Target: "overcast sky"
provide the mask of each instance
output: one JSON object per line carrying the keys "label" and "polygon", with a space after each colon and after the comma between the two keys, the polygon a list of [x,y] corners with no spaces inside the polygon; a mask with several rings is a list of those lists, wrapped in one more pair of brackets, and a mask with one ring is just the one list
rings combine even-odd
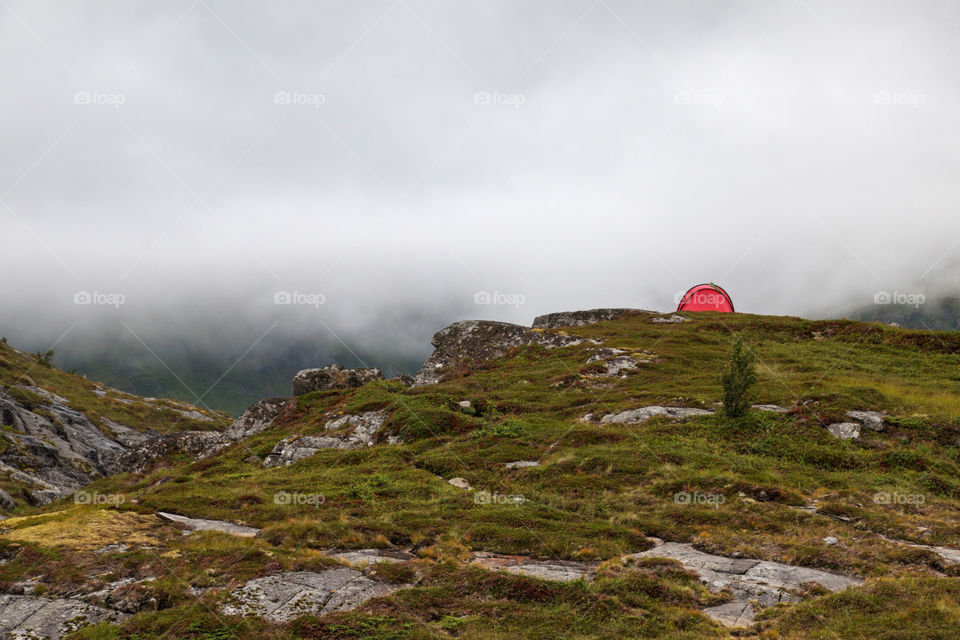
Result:
{"label": "overcast sky", "polygon": [[[955,277],[960,251],[960,216],[960,5],[956,2],[781,2],[495,1],[248,2],[203,0],[138,2],[0,1],[0,221],[3,231],[0,321],[7,334],[55,338],[74,324],[124,326],[149,341],[163,332],[246,341],[270,330],[323,329],[351,340],[418,344],[446,322],[467,317],[528,322],[541,312],[604,306],[670,309],[678,292],[705,280],[723,284],[742,311],[807,315],[871,303],[875,291],[929,292]],[[89,304],[73,304],[80,292],[101,294]],[[274,304],[279,292],[298,293],[291,304]],[[474,304],[483,291],[494,304]]]}

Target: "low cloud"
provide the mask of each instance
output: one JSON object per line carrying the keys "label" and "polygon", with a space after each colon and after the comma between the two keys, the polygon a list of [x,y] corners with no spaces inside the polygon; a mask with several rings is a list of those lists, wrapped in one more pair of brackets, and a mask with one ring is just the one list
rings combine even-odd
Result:
{"label": "low cloud", "polygon": [[[820,315],[870,303],[876,291],[936,293],[957,272],[956,175],[960,147],[956,115],[959,9],[941,6],[762,2],[701,6],[610,1],[527,4],[493,2],[455,8],[426,2],[376,3],[361,7],[173,2],[144,10],[128,4],[10,2],[4,10],[0,50],[6,98],[0,106],[0,220],[4,230],[1,322],[7,334],[29,344],[50,343],[73,326],[78,335],[137,334],[147,345],[177,343],[242,353],[264,332],[372,353],[424,354],[431,334],[449,321],[473,316],[529,323],[537,313],[600,306],[669,309],[676,292],[701,281],[721,282],[744,312]],[[280,292],[292,295],[288,304],[274,304]],[[91,296],[88,304],[73,303],[81,291]]]}

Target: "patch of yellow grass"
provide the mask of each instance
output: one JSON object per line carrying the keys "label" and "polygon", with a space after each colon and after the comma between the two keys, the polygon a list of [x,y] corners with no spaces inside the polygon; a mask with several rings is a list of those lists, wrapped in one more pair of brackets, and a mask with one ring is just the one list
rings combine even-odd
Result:
{"label": "patch of yellow grass", "polygon": [[6,539],[52,547],[58,546],[87,550],[100,548],[106,545],[123,543],[131,546],[144,545],[159,545],[158,529],[162,528],[162,523],[156,516],[105,509],[69,509],[51,514],[11,518],[2,522],[0,536]]}

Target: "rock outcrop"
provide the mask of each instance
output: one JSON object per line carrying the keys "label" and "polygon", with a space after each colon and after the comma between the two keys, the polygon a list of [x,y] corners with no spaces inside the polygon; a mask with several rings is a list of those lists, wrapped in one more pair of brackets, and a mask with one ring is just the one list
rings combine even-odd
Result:
{"label": "rock outcrop", "polygon": [[518,325],[501,322],[478,320],[455,322],[434,335],[432,343],[435,349],[416,376],[415,387],[437,383],[458,366],[467,362],[480,363],[502,357],[512,348],[534,344],[550,348],[557,348],[576,345],[586,342],[597,343],[597,341],[564,334],[532,329]]}
{"label": "rock outcrop", "polygon": [[486,569],[501,571],[546,580],[566,582],[582,579],[591,580],[599,562],[586,562],[555,560],[538,560],[524,556],[508,555],[485,552],[473,552],[471,556],[471,562]]}
{"label": "rock outcrop", "polygon": [[759,411],[774,413],[778,413],[783,414],[788,413],[792,410],[790,408],[777,405],[773,404],[753,404],[752,408]]}
{"label": "rock outcrop", "polygon": [[827,428],[828,432],[837,439],[845,440],[856,439],[860,437],[860,424],[853,422],[845,422],[843,423],[836,423],[828,425]]}
{"label": "rock outcrop", "polygon": [[[380,432],[387,418],[387,411],[370,411],[359,415],[347,415],[327,421],[324,428],[331,435],[314,436],[294,435],[281,440],[263,462],[263,466],[268,467],[286,466],[313,455],[323,449],[355,449],[373,445],[380,440]],[[396,443],[396,439],[387,439],[391,443]]]}
{"label": "rock outcrop", "polygon": [[668,316],[658,316],[651,318],[650,322],[654,324],[678,324],[690,321],[688,319],[682,316],[676,314],[672,314]]}
{"label": "rock outcrop", "polygon": [[293,380],[293,396],[299,396],[310,392],[337,389],[355,388],[370,382],[383,379],[383,372],[378,368],[369,368],[347,369],[338,364],[333,364],[326,367],[301,370],[295,376]]}
{"label": "rock outcrop", "polygon": [[852,420],[859,423],[864,427],[871,429],[878,432],[884,431],[885,427],[884,414],[876,411],[856,410],[846,411],[846,416]]}
{"label": "rock outcrop", "polygon": [[540,466],[540,462],[535,460],[519,460],[521,461],[516,461],[505,463],[504,467],[510,469],[519,468],[525,468],[536,467]]}
{"label": "rock outcrop", "polygon": [[184,432],[165,434],[145,441],[139,445],[122,454],[117,460],[116,471],[123,472],[144,473],[150,470],[157,461],[173,454],[186,453],[198,460],[203,459],[219,451],[230,444],[222,432],[210,431],[186,431]]}
{"label": "rock outcrop", "polygon": [[259,433],[270,427],[276,417],[280,414],[290,401],[290,398],[272,398],[258,402],[251,406],[233,422],[223,434],[227,440],[236,441]]}
{"label": "rock outcrop", "polygon": [[864,583],[860,578],[809,568],[787,565],[782,563],[742,558],[729,558],[697,551],[691,544],[667,542],[631,557],[659,557],[677,560],[687,569],[695,572],[711,591],[729,590],[733,596],[733,601],[704,611],[719,622],[732,626],[745,626],[753,621],[752,601],[763,607],[767,607],[783,602],[797,602],[800,598],[799,593],[805,584],[815,583],[831,591],[837,591]]}
{"label": "rock outcrop", "polygon": [[43,404],[28,409],[6,392],[0,389],[0,425],[6,428],[1,435],[6,442],[0,457],[0,471],[5,472],[14,479],[34,487],[30,491],[31,500],[37,504],[43,504],[72,493],[98,477],[117,472],[117,459],[128,450],[128,444],[137,439],[130,434],[137,432],[114,422],[107,426],[113,433],[109,434],[93,423],[85,414],[70,407],[66,399],[34,387],[22,388],[43,399]]}
{"label": "rock outcrop", "polygon": [[353,569],[343,568],[320,572],[302,571],[288,572],[251,580],[232,594],[234,600],[222,608],[223,613],[230,615],[257,615],[273,622],[283,623],[304,615],[322,616],[328,613],[352,610],[369,599],[390,594],[404,586],[378,582]]}
{"label": "rock outcrop", "polygon": [[942,546],[917,544],[880,535],[887,541],[917,549],[921,549],[929,551],[935,554],[939,557],[939,563],[942,568],[950,567],[960,565],[960,549],[956,549]]}
{"label": "rock outcrop", "polygon": [[291,400],[287,398],[272,398],[255,403],[236,419],[224,432],[208,431],[189,431],[166,434],[145,440],[120,456],[117,461],[116,471],[123,472],[146,473],[160,460],[174,454],[188,454],[196,460],[202,460],[218,452],[233,443],[256,434],[270,427],[275,419],[284,409]]}
{"label": "rock outcrop", "polygon": [[[136,580],[132,578],[124,578],[110,583],[95,591],[79,596],[74,596],[74,599],[80,599],[87,603],[122,613],[134,614],[144,611],[156,611],[159,607],[159,603],[149,590],[144,588],[146,584],[155,581],[155,577],[149,577],[142,580]],[[115,614],[111,613],[110,618]]]}
{"label": "rock outcrop", "polygon": [[176,514],[164,512],[158,512],[158,516],[162,518],[182,525],[188,529],[187,533],[198,531],[217,531],[243,537],[255,537],[260,530],[256,528],[224,521],[216,520],[192,518]]}
{"label": "rock outcrop", "polygon": [[415,382],[414,376],[407,374],[400,374],[389,380],[399,383],[407,387],[413,386]]}
{"label": "rock outcrop", "polygon": [[629,371],[636,370],[641,364],[650,362],[657,356],[647,352],[632,352],[622,349],[604,347],[597,350],[595,354],[587,360],[585,364],[599,364],[603,366],[604,370],[593,375],[605,376],[609,377],[625,375]]}
{"label": "rock outcrop", "polygon": [[400,549],[357,549],[338,551],[334,550],[322,552],[327,557],[337,559],[352,565],[356,565],[367,566],[372,564],[385,563],[391,564],[409,562],[417,557],[413,553]]}
{"label": "rock outcrop", "polygon": [[35,639],[56,640],[85,626],[101,622],[118,622],[126,618],[128,614],[94,605],[75,599],[59,598],[55,599],[25,595],[0,595],[0,633],[2,637],[20,640]]}
{"label": "rock outcrop", "polygon": [[587,414],[581,418],[581,422],[598,422],[602,424],[634,424],[643,422],[657,416],[662,416],[679,420],[684,420],[694,416],[711,415],[713,411],[704,409],[681,407],[667,407],[655,405],[606,415],[598,418],[592,414]]}
{"label": "rock outcrop", "polygon": [[635,313],[654,313],[650,311],[622,308],[606,308],[578,311],[558,312],[542,315],[535,318],[531,327],[536,328],[552,328],[580,326],[618,319],[628,314]]}

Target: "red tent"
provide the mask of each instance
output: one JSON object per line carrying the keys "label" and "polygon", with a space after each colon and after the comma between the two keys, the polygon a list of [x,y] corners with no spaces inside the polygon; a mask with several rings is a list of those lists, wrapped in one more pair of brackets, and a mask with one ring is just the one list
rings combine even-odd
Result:
{"label": "red tent", "polygon": [[723,288],[711,283],[697,285],[688,290],[679,303],[677,311],[703,311],[734,312],[734,306],[731,298]]}

